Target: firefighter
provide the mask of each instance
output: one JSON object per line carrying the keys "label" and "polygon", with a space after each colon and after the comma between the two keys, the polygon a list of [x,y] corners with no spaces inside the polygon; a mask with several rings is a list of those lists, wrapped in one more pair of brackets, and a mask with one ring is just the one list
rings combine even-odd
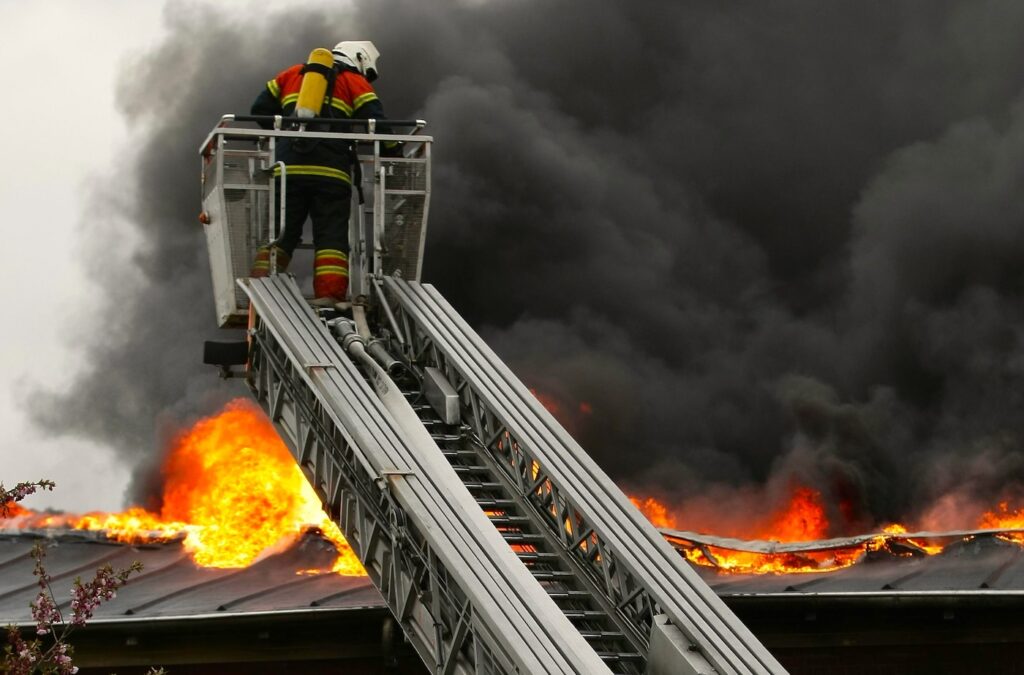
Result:
{"label": "firefighter", "polygon": [[[286,163],[287,190],[283,230],[275,244],[278,271],[284,271],[301,239],[303,226],[307,216],[311,219],[315,252],[313,288],[317,304],[332,304],[345,301],[348,288],[348,226],[353,178],[354,151],[349,142],[338,140],[279,138],[277,144],[277,160]],[[371,84],[376,79],[379,53],[370,41],[341,41],[332,49],[333,68],[312,63],[292,65],[270,80],[251,106],[253,115],[295,115],[304,77],[311,69],[326,78],[326,95],[319,113],[319,117],[384,119],[383,106]],[[258,250],[252,271],[254,277],[267,276],[270,268],[270,247],[265,245]],[[386,155],[400,152],[393,143],[383,150]],[[326,126],[313,123],[306,128],[320,130]],[[308,116],[308,111],[299,109],[300,116]],[[280,168],[275,168],[275,175],[280,177]]]}

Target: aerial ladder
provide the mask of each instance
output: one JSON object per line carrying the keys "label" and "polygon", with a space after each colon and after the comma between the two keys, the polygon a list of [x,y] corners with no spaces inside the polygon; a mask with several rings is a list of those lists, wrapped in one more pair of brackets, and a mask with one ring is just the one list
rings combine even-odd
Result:
{"label": "aerial ladder", "polygon": [[[223,117],[201,145],[203,213],[219,326],[245,329],[245,341],[207,344],[205,359],[230,377],[243,364],[245,380],[353,548],[408,639],[432,674],[623,673],[656,675],[785,673],[784,669],[688,565],[435,288],[420,281],[430,197],[432,140],[422,121],[326,120],[299,128],[289,118]],[[275,241],[287,198],[287,167],[274,160],[278,140],[295,136],[341,141],[353,145],[365,184],[365,204],[354,191],[349,230],[351,306],[314,307],[296,276],[274,272],[260,279],[247,276],[257,247]],[[402,143],[401,157],[381,156],[385,142]],[[302,277],[301,259],[291,267]]]}

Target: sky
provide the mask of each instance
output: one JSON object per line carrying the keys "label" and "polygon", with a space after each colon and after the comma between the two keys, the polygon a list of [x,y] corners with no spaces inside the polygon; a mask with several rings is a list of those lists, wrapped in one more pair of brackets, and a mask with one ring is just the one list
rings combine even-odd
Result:
{"label": "sky", "polygon": [[[117,107],[118,84],[131,77],[130,68],[166,36],[163,0],[0,0],[0,66],[6,73],[20,73],[18,90],[5,90],[6,109],[27,115],[13,122],[21,131],[4,134],[4,148],[12,160],[0,164],[0,221],[6,224],[8,251],[0,285],[0,305],[6,313],[0,345],[0,480],[5,485],[44,478],[56,481],[57,490],[30,497],[29,507],[74,510],[115,510],[123,507],[132,469],[103,442],[72,435],[53,436],[28,419],[23,402],[28,391],[38,387],[61,392],[88,364],[88,354],[80,349],[83,336],[103,331],[95,319],[105,291],[88,271],[101,273],[107,260],[94,254],[84,255],[87,219],[107,217],[118,208],[100,194],[117,189],[124,158],[132,153],[136,138],[129,118]],[[281,0],[265,3],[242,0],[178,3],[253,12],[299,4]],[[112,259],[123,262],[139,243],[130,228],[122,228],[110,243]],[[54,103],[53,91],[60,91],[60,105]]]}
{"label": "sky", "polygon": [[[91,185],[114,180],[118,156],[131,144],[127,124],[115,108],[116,81],[124,65],[161,35],[161,1],[63,0],[41,2],[2,0],[0,4],[0,65],[5,73],[20,73],[18,89],[6,89],[6,109],[22,116],[9,122],[20,130],[4,133],[4,147],[9,160],[0,165],[0,219],[6,225],[8,250],[0,290],[0,304],[6,313],[0,355],[0,481],[9,486],[21,480],[52,479],[59,485],[55,492],[33,498],[27,504],[36,508],[113,509],[120,507],[130,471],[100,444],[76,438],[50,438],[30,423],[16,402],[31,382],[60,388],[82,368],[83,355],[72,347],[85,329],[92,329],[90,311],[96,308],[98,289],[85,273],[86,266],[101,267],[103,260],[82,260],[80,225],[93,193]],[[118,241],[117,247],[131,247],[132,241]],[[61,92],[57,105],[54,91]]]}
{"label": "sky", "polygon": [[1014,0],[861,0],[848,2],[625,0],[365,0],[268,5],[139,2],[17,3],[1,1],[4,65],[29,71],[65,52],[38,55],[39,45],[89,42],[61,72],[61,100],[76,103],[74,117],[43,103],[52,87],[40,79],[19,92],[47,132],[18,134],[7,143],[19,161],[4,167],[2,211],[14,245],[3,286],[7,311],[0,392],[2,479],[52,477],[61,485],[50,503],[76,508],[110,508],[154,493],[154,470],[169,433],[242,391],[197,363],[201,341],[216,336],[208,304],[209,276],[196,210],[195,146],[220,113],[245,108],[270,74],[343,37],[371,37],[383,53],[378,90],[392,116],[426,118],[435,138],[432,204],[423,277],[441,291],[522,379],[560,407],[562,420],[619,484],[718,520],[781,502],[796,483],[821,492],[839,536],[899,518],[931,526],[971,526],[928,515],[944,504],[948,513],[977,514],[1001,500],[1024,505],[1024,161],[1024,5]]}

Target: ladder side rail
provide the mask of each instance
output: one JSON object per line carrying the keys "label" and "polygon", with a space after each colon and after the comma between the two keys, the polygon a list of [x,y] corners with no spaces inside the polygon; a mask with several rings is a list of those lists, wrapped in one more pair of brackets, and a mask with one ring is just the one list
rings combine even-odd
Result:
{"label": "ladder side rail", "polygon": [[[333,493],[336,501],[329,509],[343,515],[339,522],[371,577],[423,660],[431,668],[448,666],[452,672],[466,673],[479,672],[466,663],[456,664],[450,658],[452,647],[445,644],[435,626],[455,624],[455,620],[444,614],[444,609],[455,602],[440,604],[438,598],[451,599],[454,590],[445,585],[446,571],[432,559],[429,565],[415,528],[408,527],[402,509],[395,504],[387,484],[379,479],[380,471],[369,467],[365,457],[345,463],[346,455],[363,455],[336,411],[324,404],[316,394],[317,387],[330,390],[330,382],[317,382],[324,371],[318,366],[307,370],[296,364],[323,363],[307,350],[290,350],[263,317],[270,313],[279,318],[284,313],[277,309],[261,314],[253,334],[257,347],[254,351],[254,366],[263,366],[252,380],[257,400],[265,407],[297,459],[320,456],[320,462],[304,462],[303,469],[314,473],[314,484],[323,492]],[[325,475],[325,459],[337,469],[345,468],[343,479],[348,485],[348,491],[338,491]],[[496,642],[483,639],[484,644],[475,647],[505,666],[492,672],[513,672],[512,660],[506,656],[491,654],[490,646]],[[432,600],[427,613],[414,595],[429,596]],[[475,634],[484,638],[486,627],[476,626]],[[319,448],[311,447],[310,434],[316,437]],[[350,512],[356,504],[356,515]]]}
{"label": "ladder side rail", "polygon": [[[458,509],[451,496],[459,492],[446,485],[443,494],[417,494],[427,491],[431,468],[417,453],[417,449],[405,447],[398,434],[387,426],[389,418],[366,383],[319,322],[311,323],[320,334],[320,353],[304,354],[292,344],[293,356],[301,364],[304,358],[338,363],[338,368],[323,369],[321,376],[339,387],[352,389],[350,400],[337,411],[339,416],[356,425],[364,423],[363,416],[383,421],[376,440],[379,446],[387,442],[392,453],[404,453],[404,463],[421,471],[407,479],[396,477],[389,485],[398,502],[409,501],[404,510],[409,518],[427,524],[419,530],[442,544],[434,551],[461,583],[467,596],[491,600],[476,605],[474,612],[490,624],[506,650],[516,651],[519,659],[539,654],[526,671],[533,672],[545,668],[555,672],[608,672],[603,664],[582,640],[574,647],[571,639],[578,636],[552,603],[550,608],[558,616],[552,617],[539,601],[539,609],[523,601],[532,587],[543,601],[551,602],[525,570],[479,511],[475,513],[484,525],[480,532],[494,536],[501,547],[487,546],[466,524],[472,521],[462,505]],[[308,333],[311,312],[299,295],[294,283],[286,278],[245,280],[254,305],[265,318],[269,310],[273,320],[283,307],[271,309],[262,292],[278,282],[290,289],[291,297],[286,302],[304,309],[295,321],[305,324]],[[439,452],[436,462],[442,462],[460,489],[465,490]],[[507,556],[512,565],[502,562],[502,556]],[[464,499],[473,502],[467,491]],[[556,619],[560,619],[566,624],[561,627]],[[519,585],[510,588],[512,580]]]}
{"label": "ladder side rail", "polygon": [[[254,335],[268,363],[266,369],[274,369],[278,384],[289,392],[274,391],[272,377],[260,373],[253,386],[255,398],[269,411],[277,409],[275,424],[324,502],[325,508],[339,526],[363,564],[372,583],[379,591],[424,663],[434,669],[443,668],[445,672],[471,673],[484,672],[455,657],[463,642],[446,644],[436,626],[457,624],[462,618],[451,608],[466,606],[455,597],[457,590],[444,584],[444,571],[436,563],[425,558],[416,531],[405,526],[403,515],[387,491],[365,474],[355,469],[350,445],[338,442],[342,436],[332,424],[331,414],[320,406],[317,397],[308,389],[297,385],[297,375],[282,348],[264,333],[266,326],[261,320]],[[425,594],[437,600],[426,615],[413,599],[416,594]],[[305,426],[313,440],[301,432]],[[490,653],[486,644],[476,647]],[[275,357],[268,356],[271,351],[279,352]],[[481,626],[474,634],[484,632]]]}
{"label": "ladder side rail", "polygon": [[331,415],[307,389],[299,384],[299,376],[284,350],[269,333],[266,323],[258,319],[253,329],[252,368],[248,383],[255,399],[267,412],[321,499],[328,514],[336,520],[352,499],[359,499],[359,520],[342,524],[342,532],[372,576],[373,569],[370,551],[374,532],[387,521],[387,492],[374,482],[362,464],[357,446],[347,441],[330,419]]}
{"label": "ladder side rail", "polygon": [[[602,549],[600,540],[591,534],[577,540],[576,532],[581,528],[587,530],[585,522],[574,523],[575,509],[566,507],[556,487],[543,494],[541,488],[547,477],[539,465],[521,453],[511,459],[500,455],[513,455],[511,448],[518,448],[519,442],[500,421],[502,414],[476,395],[472,378],[463,377],[459,369],[451,369],[442,353],[445,347],[436,345],[432,339],[412,330],[405,338],[412,341],[414,351],[420,355],[433,355],[430,364],[439,367],[449,378],[455,388],[469,398],[467,405],[473,412],[473,426],[481,444],[493,452],[496,447],[503,451],[494,453],[491,459],[502,468],[509,482],[518,486],[519,495],[533,505],[544,524],[562,544],[563,550],[572,552],[578,549],[591,557],[601,555],[606,561],[612,557],[612,552]],[[627,606],[643,603],[649,598],[629,590],[639,588],[630,578],[623,581],[621,574],[613,578],[606,575],[603,570],[616,567],[611,563],[603,569],[598,567],[582,580],[591,588],[598,588],[601,604],[616,613],[618,621],[629,627],[633,643],[646,652],[649,624],[654,615],[653,603],[649,602],[641,607],[647,619],[636,617],[637,612],[626,612]],[[404,325],[417,326],[416,320],[403,313]],[[590,562],[585,558],[581,561],[577,556],[577,562]]]}
{"label": "ladder side rail", "polygon": [[[487,566],[485,564],[483,568],[490,568]],[[453,524],[451,523],[445,523],[448,524]],[[442,511],[443,513],[443,508]]]}
{"label": "ladder side rail", "polygon": [[[467,344],[476,351],[484,366],[477,372],[494,376],[492,393],[498,399],[504,396],[503,407],[518,417],[518,451],[531,454],[546,474],[543,484],[566,518],[588,519],[599,538],[600,570],[609,581],[618,582],[618,588],[609,585],[623,601],[635,593],[638,601],[645,594],[635,585],[639,583],[654,598],[636,603],[653,623],[653,611],[667,612],[679,628],[688,628],[704,649],[724,666],[729,663],[741,672],[784,672],[774,658],[632,505],[615,485],[474,332],[467,336]],[[423,294],[435,312],[447,319],[440,324],[443,330],[462,319],[432,287],[425,286]],[[464,330],[472,330],[462,321]],[[622,575],[622,567],[630,572]]]}
{"label": "ladder side rail", "polygon": [[[548,468],[548,482],[556,484],[563,496],[569,495],[573,514],[586,516],[600,535],[603,554],[614,552],[615,560],[602,560],[602,570],[606,576],[622,567],[630,568],[631,576],[655,596],[657,610],[668,614],[681,629],[692,624],[698,631],[710,627],[710,632],[696,635],[709,652],[719,652],[740,669],[755,672],[785,672],[775,659],[638,511],[618,488],[474,332],[469,337],[481,356],[487,358],[486,372],[500,375],[497,393],[516,392],[519,406],[518,411],[539,435],[523,448],[535,447],[547,455],[536,455]],[[449,320],[461,319],[434,289],[428,286],[425,290],[439,310],[446,306]],[[553,439],[561,446],[545,450]],[[646,601],[639,606],[652,608]]]}
{"label": "ladder side rail", "polygon": [[[532,634],[554,669],[562,659],[565,672],[599,673],[608,671],[590,647],[566,620],[544,591],[540,588],[478,509],[476,503],[422,427],[425,443],[409,446],[409,431],[397,431],[393,439],[394,452],[405,453],[403,465],[413,470],[413,477],[424,477],[440,487],[440,491],[426,510],[408,509],[409,514],[426,513],[447,519],[441,525],[445,532],[462,530],[469,533],[454,544],[454,548],[438,547],[438,553],[454,550],[473,557],[471,569],[485,571],[474,579],[473,584],[493,581],[491,570],[505,582],[497,585],[498,603],[508,602],[507,612],[514,614],[524,639]],[[357,396],[346,409],[350,409],[359,404],[367,404],[367,410],[378,409],[381,420],[390,420],[388,413],[355,370],[352,380],[367,392]],[[350,369],[355,368],[317,320],[312,325],[326,337],[327,351],[338,356]],[[312,312],[301,298],[294,283],[287,282],[294,305],[305,310],[297,316],[312,317]],[[403,483],[400,475],[392,486],[400,498],[400,490],[417,483]],[[386,429],[382,427],[373,437],[379,437]],[[337,370],[327,370],[330,375],[337,377]],[[269,285],[273,283],[264,280],[256,284]],[[329,353],[325,362],[332,361]]]}
{"label": "ladder side rail", "polygon": [[[629,619],[651,625],[655,611],[667,611],[676,625],[688,632],[720,670],[740,672],[784,672],[774,659],[658,534],[513,375],[434,289],[386,278],[385,282],[398,301],[408,325],[429,331],[430,351],[445,351],[444,369],[463,378],[459,385],[471,399],[471,407],[485,411],[473,421],[480,434],[489,440],[507,434],[508,444],[521,456],[514,462],[529,485],[529,494],[543,496],[542,508],[551,509],[559,521],[592,538],[593,547],[582,558],[590,561],[596,579],[603,579],[610,598],[626,609],[630,604],[639,609]],[[422,345],[423,340],[412,334],[407,339]],[[528,475],[537,470],[545,475]]]}

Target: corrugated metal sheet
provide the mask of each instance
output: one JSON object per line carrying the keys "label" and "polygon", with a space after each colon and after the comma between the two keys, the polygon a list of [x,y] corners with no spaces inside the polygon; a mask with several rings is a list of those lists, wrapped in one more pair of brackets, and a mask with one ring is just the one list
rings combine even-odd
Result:
{"label": "corrugated metal sheet", "polygon": [[995,594],[1024,593],[1024,548],[990,535],[983,535],[948,545],[942,553],[928,556],[900,557],[884,553],[866,554],[861,561],[849,567],[830,572],[817,573],[749,575],[717,573],[713,568],[697,567],[699,573],[720,596],[786,594],[790,595],[853,594],[975,594],[988,593]]}
{"label": "corrugated metal sheet", "polygon": [[[46,568],[52,578],[52,587],[62,611],[67,612],[72,582],[78,575],[87,581],[98,566],[108,563],[116,568],[129,566],[134,559],[143,563],[143,571],[133,576],[116,598],[98,608],[94,621],[119,621],[256,614],[265,612],[312,611],[336,611],[385,606],[381,598],[366,577],[346,577],[330,573],[300,575],[297,570],[329,567],[335,556],[334,546],[314,533],[307,533],[285,551],[267,556],[246,569],[226,570],[198,567],[178,542],[147,545],[127,545],[107,541],[100,535],[63,533],[42,538],[47,543]],[[29,605],[38,593],[30,552],[39,534],[0,535],[0,625],[32,622]]]}
{"label": "corrugated metal sheet", "polygon": [[[334,546],[313,532],[305,534],[292,546],[241,570],[222,570],[195,566],[179,542],[145,545],[128,545],[107,541],[100,533],[61,533],[45,536],[40,533],[0,534],[0,625],[31,622],[29,604],[38,592],[29,550],[39,538],[48,543],[46,563],[58,601],[66,612],[72,580],[78,575],[88,579],[101,564],[123,567],[138,559],[145,566],[114,599],[100,608],[94,621],[111,622],[292,612],[339,611],[386,606],[366,577],[346,577],[330,573],[299,575],[298,570],[329,567],[335,556]],[[1024,594],[1024,548],[993,536],[982,535],[949,545],[941,555],[902,558],[882,553],[868,556],[851,567],[827,573],[750,575],[723,574],[706,567],[696,567],[699,573],[722,598],[746,596],[800,597],[838,595],[997,595]]]}

